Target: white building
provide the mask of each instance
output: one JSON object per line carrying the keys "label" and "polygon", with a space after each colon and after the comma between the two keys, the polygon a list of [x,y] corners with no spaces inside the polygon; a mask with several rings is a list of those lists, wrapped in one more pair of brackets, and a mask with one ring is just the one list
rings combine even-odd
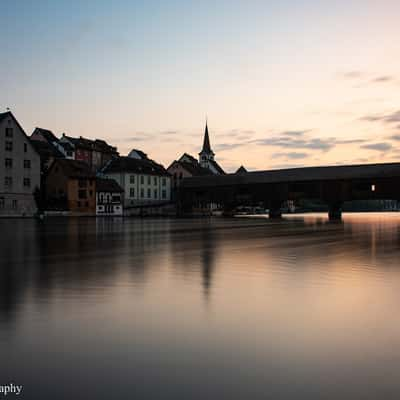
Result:
{"label": "white building", "polygon": [[123,190],[114,179],[110,179],[96,178],[96,215],[101,216],[123,216]]}
{"label": "white building", "polygon": [[124,207],[140,205],[155,205],[165,203],[171,201],[171,177],[163,166],[148,158],[146,154],[138,150],[133,150],[128,157],[119,157],[112,160],[103,168],[102,172],[105,177],[114,179],[121,187],[124,191]]}
{"label": "white building", "polygon": [[0,215],[7,216],[31,216],[38,210],[34,196],[35,189],[40,190],[40,157],[26,134],[16,119],[11,112],[0,113]]}

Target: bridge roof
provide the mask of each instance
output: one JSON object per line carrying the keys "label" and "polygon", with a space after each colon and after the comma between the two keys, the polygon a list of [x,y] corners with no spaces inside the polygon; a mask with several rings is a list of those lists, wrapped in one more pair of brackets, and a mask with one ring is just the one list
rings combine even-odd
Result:
{"label": "bridge roof", "polygon": [[290,183],[299,182],[307,182],[331,180],[364,179],[370,179],[400,177],[400,163],[384,163],[380,164],[349,165],[339,166],[309,167],[275,170],[257,171],[238,174],[214,175],[211,176],[184,178],[181,184],[181,188],[197,188],[210,187],[255,184]]}

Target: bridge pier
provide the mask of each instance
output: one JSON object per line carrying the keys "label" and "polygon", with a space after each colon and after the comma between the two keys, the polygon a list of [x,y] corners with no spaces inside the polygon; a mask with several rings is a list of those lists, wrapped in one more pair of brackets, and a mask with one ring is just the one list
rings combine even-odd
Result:
{"label": "bridge pier", "polygon": [[337,201],[329,203],[329,209],[328,214],[330,222],[331,221],[340,221],[342,218],[342,207],[343,203],[340,201]]}
{"label": "bridge pier", "polygon": [[269,218],[274,219],[280,219],[282,216],[282,212],[281,208],[282,204],[282,201],[276,200],[274,200],[270,202],[269,209]]}

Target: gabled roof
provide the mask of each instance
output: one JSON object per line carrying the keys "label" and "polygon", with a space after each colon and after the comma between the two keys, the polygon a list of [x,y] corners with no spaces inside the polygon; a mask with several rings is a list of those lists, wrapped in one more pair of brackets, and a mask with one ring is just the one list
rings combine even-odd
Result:
{"label": "gabled roof", "polygon": [[114,147],[108,144],[105,140],[99,139],[95,139],[93,143],[93,146],[94,150],[99,151],[105,153],[117,153],[116,147]]}
{"label": "gabled roof", "polygon": [[42,158],[45,157],[64,158],[64,154],[63,154],[53,145],[51,143],[40,140],[37,140],[31,139],[31,143]]}
{"label": "gabled roof", "polygon": [[238,174],[248,173],[246,172],[248,172],[243,165],[239,167],[239,169],[234,173]]}
{"label": "gabled roof", "polygon": [[66,159],[56,159],[53,163],[51,167],[49,173],[55,166],[59,166],[63,172],[66,177],[73,178],[87,178],[91,179],[95,178],[95,174],[94,174],[86,163],[81,161]]}
{"label": "gabled roof", "polygon": [[184,158],[188,158],[189,159],[191,163],[196,164],[198,164],[198,160],[189,154],[188,153],[184,153],[178,160],[180,162],[182,162]]}
{"label": "gabled roof", "polygon": [[128,155],[128,157],[132,157],[133,155],[133,153],[137,153],[138,156],[142,159],[148,159],[148,158],[147,154],[140,150],[136,149],[132,149]]}
{"label": "gabled roof", "polygon": [[215,160],[208,160],[208,163],[212,165],[219,174],[224,175],[225,175],[225,172]]}
{"label": "gabled roof", "polygon": [[116,147],[110,146],[105,140],[99,139],[92,140],[92,139],[85,138],[81,136],[78,138],[71,137],[63,134],[63,138],[67,139],[73,146],[81,148],[88,150],[93,150],[105,153],[109,153],[118,154]]}
{"label": "gabled roof", "polygon": [[124,191],[121,187],[114,179],[96,178],[96,192],[106,192],[117,193],[121,193]]}
{"label": "gabled roof", "polygon": [[102,172],[106,174],[111,173],[115,173],[128,172],[151,175],[160,176],[169,176],[169,174],[162,165],[155,162],[149,159],[144,160],[142,159],[130,158],[132,157],[118,157],[110,161],[104,168]]}
{"label": "gabled roof", "polygon": [[173,165],[178,164],[184,169],[192,175],[190,176],[200,176],[213,175],[212,171],[206,168],[201,167],[199,164],[195,164],[190,162],[182,161],[177,160],[179,161],[174,161],[168,169]]}
{"label": "gabled roof", "polygon": [[58,138],[55,136],[51,130],[44,129],[42,128],[36,127],[31,136],[35,134],[39,134],[43,136],[48,142],[58,142]]}
{"label": "gabled roof", "polygon": [[8,112],[0,113],[0,122],[7,118],[12,118],[15,123],[21,131],[27,140],[33,150],[39,155],[31,142],[29,137],[24,130],[20,124],[11,111],[6,111]]}

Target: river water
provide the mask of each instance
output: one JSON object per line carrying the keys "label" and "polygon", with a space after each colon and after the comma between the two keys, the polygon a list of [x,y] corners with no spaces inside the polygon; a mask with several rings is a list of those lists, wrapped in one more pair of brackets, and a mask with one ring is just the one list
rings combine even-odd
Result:
{"label": "river water", "polygon": [[400,397],[400,213],[376,214],[345,214],[342,222],[330,223],[325,215],[291,216],[275,222],[262,217],[254,218],[175,220],[169,219],[50,219],[42,223],[32,220],[0,220],[0,385],[8,383],[23,385],[21,398],[44,399],[355,399],[394,399]]}

